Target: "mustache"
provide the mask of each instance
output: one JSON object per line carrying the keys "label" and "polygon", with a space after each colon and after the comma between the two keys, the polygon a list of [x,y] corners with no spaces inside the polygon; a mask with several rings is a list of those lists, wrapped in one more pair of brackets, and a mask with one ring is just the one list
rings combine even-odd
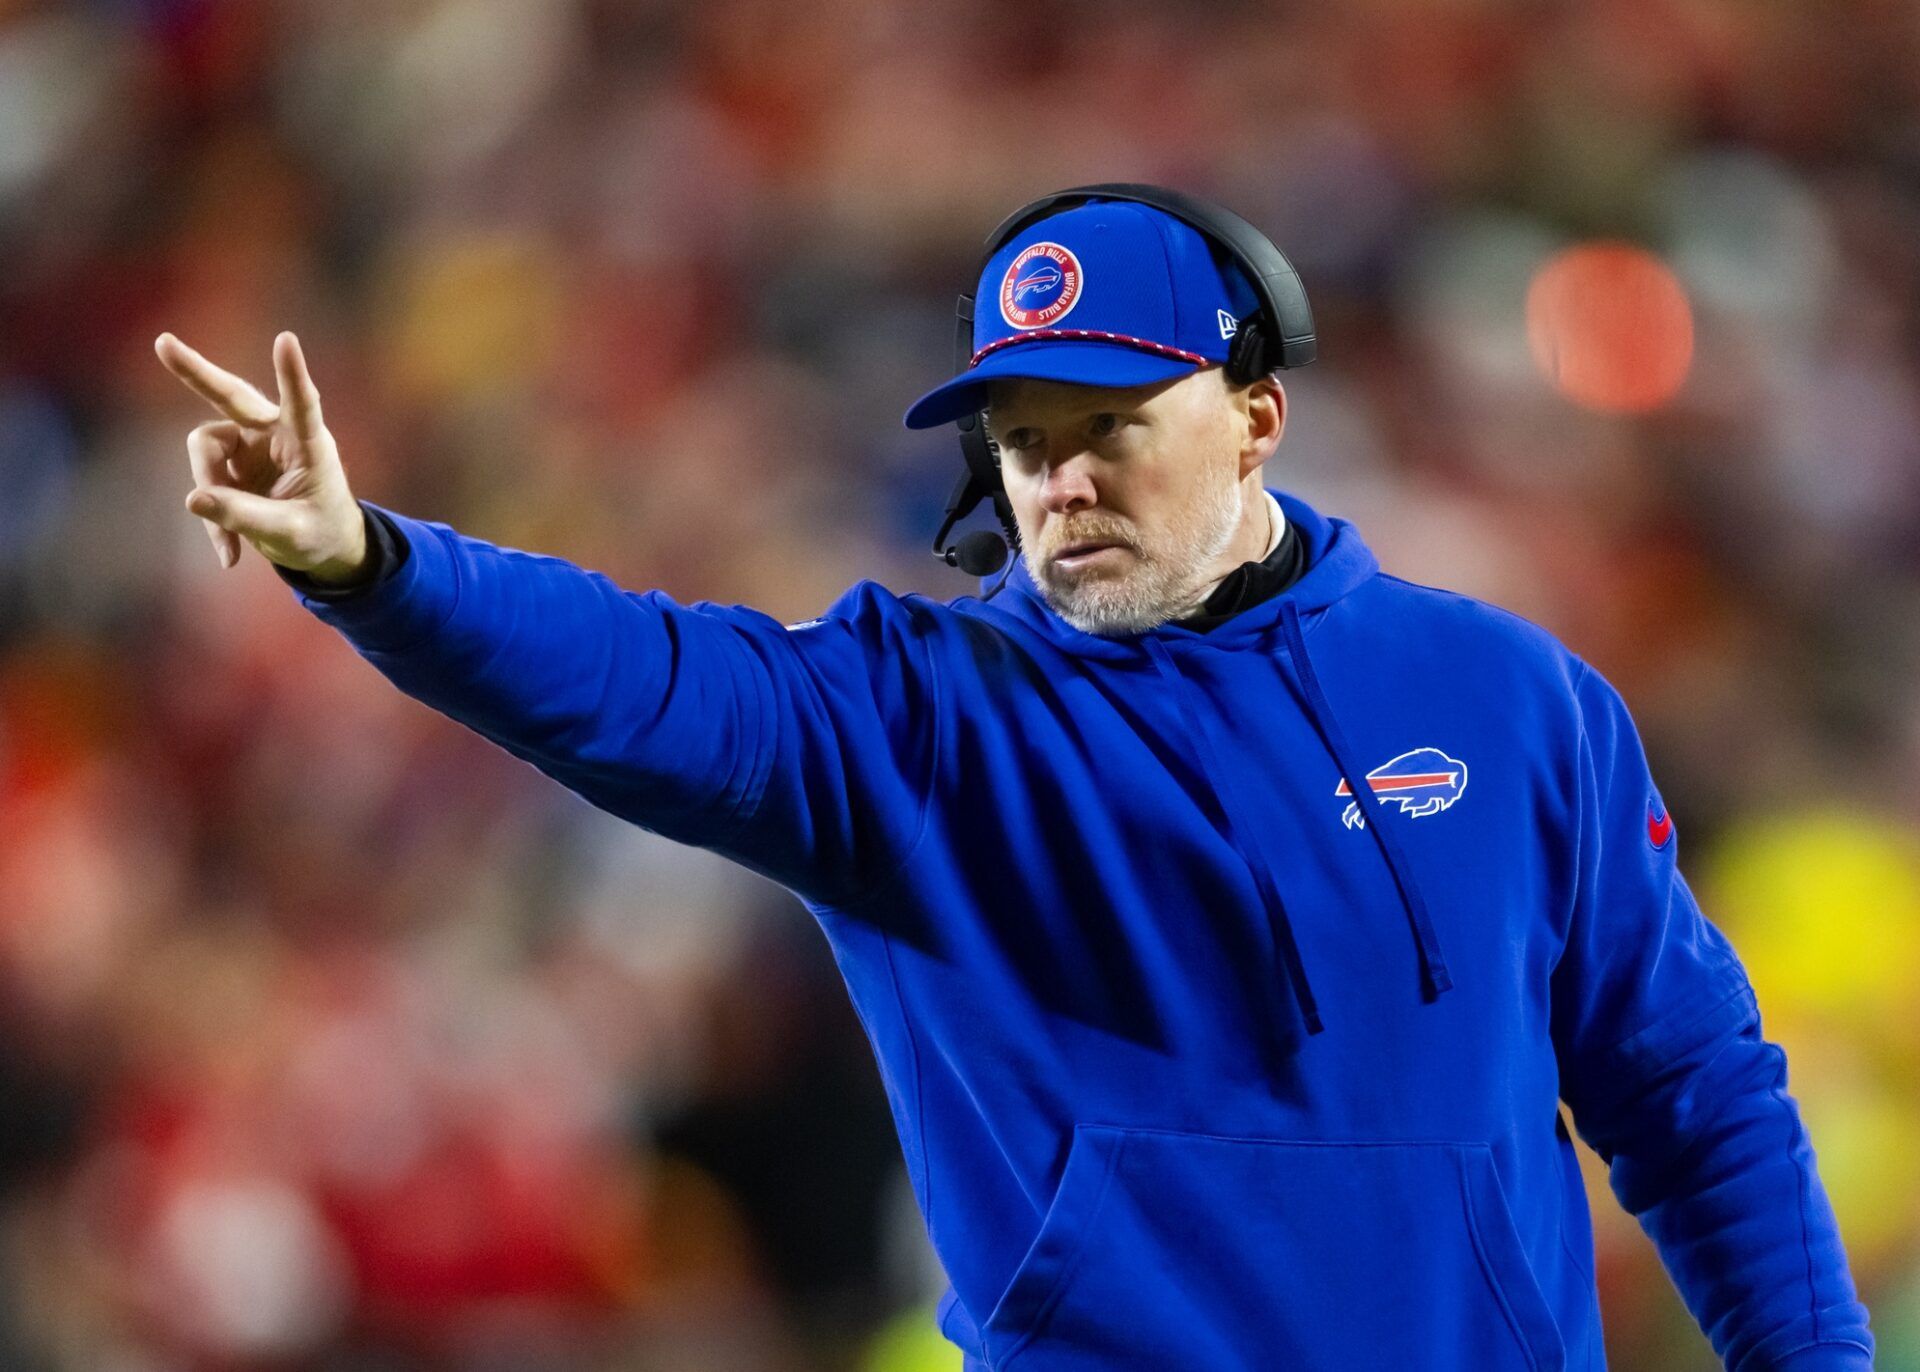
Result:
{"label": "mustache", "polygon": [[1137,550],[1134,541],[1125,528],[1096,523],[1085,523],[1073,528],[1064,530],[1046,542],[1042,549],[1043,555],[1050,557],[1067,547],[1077,543],[1088,542],[1110,543]]}

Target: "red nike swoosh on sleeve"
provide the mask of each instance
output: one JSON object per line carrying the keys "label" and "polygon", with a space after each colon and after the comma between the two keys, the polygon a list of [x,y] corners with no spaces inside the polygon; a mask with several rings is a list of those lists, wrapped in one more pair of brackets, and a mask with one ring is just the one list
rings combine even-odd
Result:
{"label": "red nike swoosh on sleeve", "polygon": [[1656,819],[1650,812],[1648,820],[1648,837],[1654,847],[1663,847],[1673,832],[1673,824],[1670,814],[1663,813]]}

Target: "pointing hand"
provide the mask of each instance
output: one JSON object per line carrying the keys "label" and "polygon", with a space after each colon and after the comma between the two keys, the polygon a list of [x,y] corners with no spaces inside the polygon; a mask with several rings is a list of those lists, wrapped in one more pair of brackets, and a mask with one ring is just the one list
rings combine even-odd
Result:
{"label": "pointing hand", "polygon": [[243,538],[270,561],[332,585],[352,583],[368,559],[363,513],[348,487],[335,442],[323,423],[319,397],[294,334],[282,331],[272,346],[279,402],[271,401],[249,383],[215,365],[167,332],[154,345],[162,364],[224,417],[200,425],[187,436],[187,451],[196,486],[186,499],[187,509],[204,520],[223,568],[237,563]]}

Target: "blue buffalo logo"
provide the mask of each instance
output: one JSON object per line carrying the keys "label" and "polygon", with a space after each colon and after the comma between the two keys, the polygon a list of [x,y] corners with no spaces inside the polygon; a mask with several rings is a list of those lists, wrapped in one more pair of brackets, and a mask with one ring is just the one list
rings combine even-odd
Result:
{"label": "blue buffalo logo", "polygon": [[1060,272],[1051,266],[1040,266],[1023,274],[1014,284],[1012,290],[1013,299],[1017,302],[1024,302],[1024,298],[1032,294],[1049,292],[1060,284],[1062,277]]}
{"label": "blue buffalo logo", "polygon": [[[1366,779],[1377,800],[1398,804],[1406,815],[1414,819],[1439,812],[1453,805],[1465,790],[1468,778],[1467,765],[1433,748],[1419,748],[1403,753],[1367,773]],[[1348,802],[1341,818],[1347,828],[1365,827],[1365,818],[1356,799]],[[1353,796],[1353,792],[1344,776],[1336,789],[1336,796]]]}

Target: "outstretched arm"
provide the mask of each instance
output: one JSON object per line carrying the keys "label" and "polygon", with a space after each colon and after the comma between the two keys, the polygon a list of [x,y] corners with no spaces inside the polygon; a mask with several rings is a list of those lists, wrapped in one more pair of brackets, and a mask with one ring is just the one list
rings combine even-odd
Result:
{"label": "outstretched arm", "polygon": [[1609,1166],[1611,1190],[1652,1239],[1679,1293],[1727,1368],[1739,1372],[1868,1372],[1874,1345],[1797,1105],[1788,1091],[1786,1055],[1764,1036],[1754,992],[1731,944],[1702,912],[1677,866],[1678,835],[1651,778],[1642,745],[1624,703],[1612,686],[1583,664],[1575,687],[1581,713],[1577,879],[1568,943],[1552,982],[1553,1030],[1563,1089],[1579,1132]]}
{"label": "outstretched arm", "polygon": [[279,406],[164,335],[161,359],[223,411],[224,466],[205,436],[188,440],[198,485],[188,504],[227,538],[248,541],[276,565],[333,586],[369,580],[368,512],[391,523],[405,555],[357,594],[330,598],[301,591],[302,601],[400,689],[474,729],[600,807],[662,834],[720,852],[773,877],[818,904],[846,905],[875,891],[903,864],[919,833],[934,766],[933,687],[924,613],[865,582],[818,619],[795,630],[745,607],[677,603],[660,591],[633,592],[561,559],[504,548],[353,499],[292,335],[275,342],[283,396]]}

